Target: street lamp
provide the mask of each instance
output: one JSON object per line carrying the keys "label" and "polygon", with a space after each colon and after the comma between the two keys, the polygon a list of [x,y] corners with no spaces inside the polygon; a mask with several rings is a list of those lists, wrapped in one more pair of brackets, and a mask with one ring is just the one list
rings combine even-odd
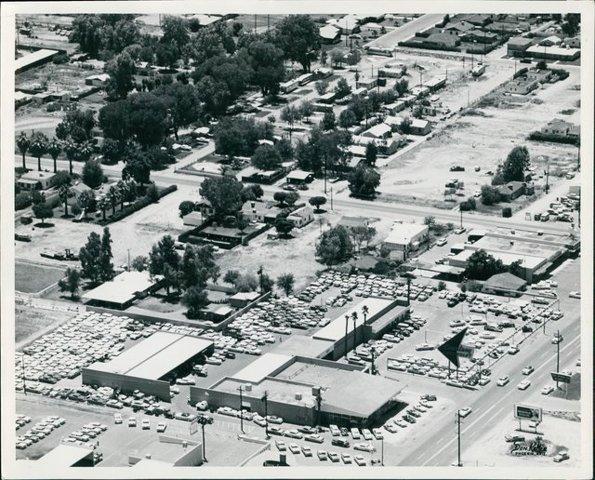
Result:
{"label": "street lamp", "polygon": [[244,433],[243,418],[243,387],[241,384],[238,388],[240,396],[240,422],[241,432]]}
{"label": "street lamp", "polygon": [[269,438],[268,427],[268,393],[265,389],[264,395],[263,393],[262,401],[264,402],[265,430],[265,435],[267,439]]}
{"label": "street lamp", "polygon": [[462,467],[461,454],[461,432],[460,428],[461,416],[460,411],[461,410],[457,409],[457,465],[458,467]]}
{"label": "street lamp", "polygon": [[355,351],[357,344],[357,322],[358,316],[357,312],[354,311],[352,314],[353,326],[353,336],[354,334],[353,343],[353,348]]}
{"label": "street lamp", "polygon": [[206,455],[205,432],[205,426],[208,425],[213,424],[213,418],[204,414],[202,414],[198,416],[197,420],[200,425],[201,425],[202,433],[203,455],[203,461],[207,463]]}

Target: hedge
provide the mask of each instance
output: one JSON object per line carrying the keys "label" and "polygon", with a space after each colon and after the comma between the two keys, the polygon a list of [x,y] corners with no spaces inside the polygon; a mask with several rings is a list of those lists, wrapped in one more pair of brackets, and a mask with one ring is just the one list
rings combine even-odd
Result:
{"label": "hedge", "polygon": [[30,194],[26,192],[18,193],[15,197],[15,210],[21,210],[31,206],[32,202],[32,200]]}
{"label": "hedge", "polygon": [[511,207],[504,207],[502,210],[502,217],[506,218],[510,218],[512,216],[512,212]]}
{"label": "hedge", "polygon": [[[103,218],[102,218],[96,222],[100,225],[103,226],[113,222],[118,221],[153,203],[146,195],[136,201],[132,204],[127,206],[120,210],[110,217],[108,217],[104,222]],[[171,185],[159,191],[159,198],[161,198],[168,194],[177,190],[177,185]]]}
{"label": "hedge", "polygon": [[529,140],[542,141],[546,141],[560,143],[576,145],[578,146],[579,140],[575,138],[569,136],[565,136],[552,134],[547,134],[539,131],[535,131],[528,136]]}
{"label": "hedge", "polygon": [[513,79],[515,79],[523,75],[524,75],[528,72],[528,68],[526,67],[519,69],[513,76]]}

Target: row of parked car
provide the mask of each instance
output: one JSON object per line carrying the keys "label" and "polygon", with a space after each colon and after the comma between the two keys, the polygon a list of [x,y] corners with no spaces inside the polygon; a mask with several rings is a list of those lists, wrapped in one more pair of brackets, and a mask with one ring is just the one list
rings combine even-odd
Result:
{"label": "row of parked car", "polygon": [[[55,430],[65,424],[66,420],[63,418],[56,416],[49,416],[37,422],[28,430],[24,433],[19,434],[16,438],[16,449],[25,449],[27,448],[48,436]],[[16,420],[17,430],[32,422],[31,417],[22,414],[18,414]]]}

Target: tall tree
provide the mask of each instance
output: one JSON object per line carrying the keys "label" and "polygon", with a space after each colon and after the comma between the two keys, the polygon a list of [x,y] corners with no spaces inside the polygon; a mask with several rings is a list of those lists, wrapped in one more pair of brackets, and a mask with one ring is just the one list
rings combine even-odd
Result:
{"label": "tall tree", "polygon": [[361,164],[356,167],[356,168],[349,176],[349,189],[354,196],[359,196],[368,197],[374,195],[378,186],[380,185],[380,174],[373,168],[367,165]]}
{"label": "tall tree", "polygon": [[53,161],[53,170],[55,174],[57,171],[57,159],[62,151],[62,145],[60,141],[54,136],[48,144],[48,151]]}
{"label": "tall tree", "polygon": [[517,146],[512,149],[501,167],[501,174],[505,182],[514,181],[524,181],[525,177],[525,173],[529,167],[530,162],[530,158],[528,150],[525,146]]}
{"label": "tall tree", "polygon": [[115,274],[112,259],[113,256],[111,246],[112,243],[110,231],[108,227],[104,227],[102,236],[101,241],[101,249],[99,262],[100,274],[101,280],[105,281],[109,281],[113,278]]}
{"label": "tall tree", "polygon": [[101,238],[96,232],[91,232],[88,237],[87,242],[80,250],[79,254],[82,270],[82,276],[89,279],[94,286],[101,280],[101,269],[100,265],[101,257]]}
{"label": "tall tree", "polygon": [[202,183],[199,191],[201,196],[209,201],[214,211],[215,216],[221,219],[228,215],[234,216],[241,208],[243,204],[242,197],[243,186],[241,182],[232,177],[210,177],[205,179]]}
{"label": "tall tree", "polygon": [[77,203],[79,207],[83,210],[83,213],[86,219],[87,214],[95,211],[97,207],[97,202],[95,196],[94,190],[85,190],[80,193],[77,199]]}
{"label": "tall tree", "polygon": [[337,226],[322,233],[316,245],[316,254],[319,258],[321,262],[327,265],[331,265],[343,262],[350,258],[353,253],[353,245],[348,230],[343,226]]}
{"label": "tall tree", "polygon": [[48,139],[46,135],[41,132],[34,132],[31,137],[31,141],[29,147],[29,152],[33,156],[37,158],[38,164],[38,171],[41,171],[41,156],[47,153],[48,147]]}
{"label": "tall tree", "polygon": [[251,159],[251,162],[253,166],[259,169],[267,171],[270,170],[275,170],[279,168],[282,162],[282,158],[276,148],[272,146],[267,144],[263,144],[258,147],[255,151]]}
{"label": "tall tree", "polygon": [[115,215],[115,209],[120,199],[120,195],[118,189],[113,185],[108,188],[107,194],[106,192],[106,197],[112,209],[112,216]]}
{"label": "tall tree", "polygon": [[32,208],[33,213],[37,219],[41,219],[41,223],[42,227],[46,227],[45,219],[53,217],[53,210],[49,204],[44,201],[34,204]]}
{"label": "tall tree", "polygon": [[204,289],[202,289],[196,286],[191,286],[193,287],[188,288],[182,298],[182,303],[189,308],[186,314],[188,318],[193,319],[199,318],[201,309],[207,306],[209,303],[207,294]]}
{"label": "tall tree", "polygon": [[295,282],[295,276],[291,273],[286,273],[281,275],[277,279],[277,286],[283,290],[288,297],[293,291],[294,286]]}
{"label": "tall tree", "polygon": [[283,51],[286,58],[300,63],[305,71],[310,71],[311,61],[317,57],[317,52],[320,48],[319,33],[319,29],[309,15],[289,15],[276,25],[275,41]]}
{"label": "tall tree", "polygon": [[61,186],[60,186],[58,194],[60,198],[64,205],[64,217],[68,217],[68,199],[72,192],[69,186],[70,185],[65,184]]}
{"label": "tall tree", "polygon": [[22,166],[23,170],[26,170],[26,154],[28,150],[31,143],[25,132],[21,131],[17,136],[16,140],[16,144],[19,150],[22,155]]}
{"label": "tall tree", "polygon": [[180,260],[179,254],[175,248],[175,241],[170,235],[166,235],[154,245],[149,254],[149,272],[153,275],[163,275],[167,293],[169,295],[171,286],[174,286],[175,280],[174,272],[178,272]]}
{"label": "tall tree", "polygon": [[378,149],[375,143],[373,142],[369,142],[366,146],[365,156],[366,162],[367,164],[371,166],[375,166],[377,158],[378,153]]}
{"label": "tall tree", "polygon": [[280,118],[289,124],[289,141],[291,142],[293,127],[295,122],[301,118],[301,110],[291,105],[288,105],[281,110]]}
{"label": "tall tree", "polygon": [[110,75],[107,85],[107,91],[111,98],[126,98],[129,92],[134,89],[135,80],[134,76],[136,72],[136,66],[134,61],[128,52],[122,52],[107,63],[105,67],[106,72]]}
{"label": "tall tree", "polygon": [[261,41],[255,41],[250,45],[248,49],[254,74],[253,79],[255,85],[259,87],[263,96],[270,95],[277,95],[279,91],[279,85],[284,76],[284,70],[282,61],[283,51],[278,48],[272,43]]}
{"label": "tall tree", "polygon": [[82,179],[84,184],[93,189],[99,187],[103,183],[103,179],[104,175],[100,163],[94,160],[85,163],[82,170]]}
{"label": "tall tree", "polygon": [[72,300],[78,297],[77,293],[78,293],[80,286],[81,275],[79,270],[74,268],[67,268],[64,278],[59,280],[58,284],[60,291],[65,292],[69,292]]}

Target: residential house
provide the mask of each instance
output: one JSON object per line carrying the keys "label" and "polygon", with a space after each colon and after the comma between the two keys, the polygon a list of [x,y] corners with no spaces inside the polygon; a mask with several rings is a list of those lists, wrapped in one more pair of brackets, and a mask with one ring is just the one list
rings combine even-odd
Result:
{"label": "residential house", "polygon": [[501,197],[502,201],[509,202],[519,197],[525,193],[526,184],[523,182],[515,181],[511,181],[506,184],[497,186],[496,189]]}
{"label": "residential house", "polygon": [[391,136],[391,127],[385,123],[380,123],[372,127],[362,133],[362,137],[367,137],[379,139],[382,138],[387,138]]}
{"label": "residential house", "polygon": [[364,33],[373,35],[378,36],[382,34],[382,33],[386,31],[386,28],[382,25],[379,24],[375,22],[369,22],[360,26],[360,29],[361,33]]}
{"label": "residential house", "polygon": [[581,46],[580,36],[574,36],[576,37],[572,37],[566,38],[563,42],[565,46],[572,48],[580,48]]}
{"label": "residential house", "polygon": [[347,34],[357,33],[359,30],[359,25],[360,17],[356,15],[350,14],[343,17],[337,20],[331,20],[332,24],[339,28],[342,34]]}
{"label": "residential house", "polygon": [[299,208],[290,213],[287,217],[287,220],[291,221],[295,228],[301,228],[313,221],[314,217],[313,211],[311,207],[307,205]]}
{"label": "residential house", "polygon": [[535,45],[526,50],[526,55],[536,58],[542,58],[548,60],[559,60],[570,61],[575,60],[580,57],[581,49],[573,48],[565,48],[557,45],[549,47]]}
{"label": "residential house", "polygon": [[54,172],[50,172],[38,171],[32,170],[22,175],[16,182],[19,187],[23,190],[46,190],[51,187],[52,180],[55,176]]}
{"label": "residential house", "polygon": [[426,82],[425,85],[431,92],[434,92],[438,90],[446,85],[446,78],[445,76],[441,76],[439,77],[435,77]]}
{"label": "residential house", "polygon": [[395,102],[390,104],[386,104],[381,107],[381,110],[385,111],[390,114],[393,115],[398,113],[406,109],[407,105],[404,101],[400,100],[399,100]]}
{"label": "residential house", "polygon": [[369,90],[376,87],[378,83],[378,79],[379,78],[376,77],[372,78],[361,78],[357,81],[356,86],[358,88],[364,88],[367,90]]}
{"label": "residential house", "polygon": [[463,21],[453,22],[448,23],[443,29],[444,32],[448,32],[451,31],[455,32],[459,35],[475,29],[475,25],[474,25],[467,21]]}
{"label": "residential house", "polygon": [[507,54],[510,56],[522,56],[527,49],[533,44],[533,40],[528,38],[518,36],[510,38],[507,44]]}
{"label": "residential house", "polygon": [[348,228],[364,227],[368,227],[370,223],[370,219],[367,217],[362,217],[344,216],[339,220],[338,225]]}
{"label": "residential house", "polygon": [[291,171],[286,177],[287,183],[292,184],[296,184],[301,185],[312,182],[314,178],[314,174],[303,170],[297,169]]}
{"label": "residential house", "polygon": [[331,44],[337,43],[340,41],[341,33],[341,29],[331,24],[328,24],[319,28],[319,35],[322,43]]}
{"label": "residential house", "polygon": [[464,20],[469,23],[476,26],[484,26],[492,21],[493,15],[491,14],[473,14],[465,16]]}
{"label": "residential house", "polygon": [[498,35],[492,32],[487,32],[483,30],[474,29],[466,32],[461,35],[461,39],[466,42],[475,42],[483,44],[492,44],[498,40]]}
{"label": "residential house", "polygon": [[241,210],[243,217],[252,222],[263,223],[267,223],[271,224],[274,223],[277,217],[282,210],[273,204],[268,202],[248,200],[244,203]]}
{"label": "residential house", "polygon": [[431,129],[431,126],[429,121],[422,119],[412,118],[410,128],[410,132],[415,135],[425,135],[429,133]]}
{"label": "residential house", "polygon": [[577,140],[580,136],[580,128],[576,125],[572,124],[561,119],[554,119],[541,129],[541,133],[548,135],[553,135],[572,138]]}
{"label": "residential house", "polygon": [[447,50],[454,50],[459,46],[461,42],[458,36],[453,30],[450,31],[454,33],[449,33],[445,32],[432,34],[424,40],[423,45],[428,48],[431,48]]}
{"label": "residential house", "polygon": [[110,78],[110,75],[106,73],[102,73],[104,74],[99,74],[91,75],[85,78],[85,84],[88,85],[100,87],[105,87]]}
{"label": "residential house", "polygon": [[545,38],[539,42],[539,45],[544,46],[550,47],[551,46],[558,45],[562,42],[561,38],[555,35],[552,35]]}
{"label": "residential house", "polygon": [[186,226],[194,227],[194,228],[202,226],[205,222],[205,219],[201,213],[196,211],[193,211],[182,217],[183,225]]}

